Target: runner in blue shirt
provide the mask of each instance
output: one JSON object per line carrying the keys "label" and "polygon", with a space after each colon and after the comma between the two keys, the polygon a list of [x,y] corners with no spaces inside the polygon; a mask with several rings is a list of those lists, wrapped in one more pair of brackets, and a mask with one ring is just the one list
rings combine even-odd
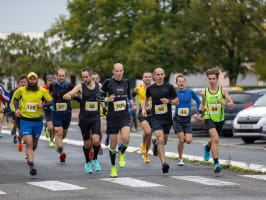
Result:
{"label": "runner in blue shirt", "polygon": [[179,101],[179,105],[176,106],[175,116],[174,117],[173,121],[175,133],[178,134],[179,141],[178,142],[178,150],[179,156],[178,165],[183,167],[184,163],[182,155],[183,153],[183,146],[185,141],[189,145],[192,141],[192,135],[191,114],[191,100],[194,99],[197,103],[197,114],[199,111],[199,107],[201,103],[200,99],[198,97],[194,91],[186,88],[186,80],[184,76],[184,75],[179,74],[176,78],[176,83],[178,87],[176,91]]}

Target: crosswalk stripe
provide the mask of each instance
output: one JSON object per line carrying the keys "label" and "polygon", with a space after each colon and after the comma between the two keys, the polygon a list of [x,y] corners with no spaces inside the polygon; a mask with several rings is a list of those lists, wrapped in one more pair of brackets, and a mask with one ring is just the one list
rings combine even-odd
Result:
{"label": "crosswalk stripe", "polygon": [[202,184],[212,186],[233,186],[238,185],[240,184],[225,181],[221,181],[216,179],[212,179],[199,176],[170,176],[173,178],[177,179],[184,180],[188,181]]}
{"label": "crosswalk stripe", "polygon": [[122,177],[120,178],[103,178],[99,180],[101,180],[109,182],[118,184],[127,186],[132,187],[157,187],[164,186],[159,184],[149,182],[136,179],[135,179],[128,177]]}
{"label": "crosswalk stripe", "polygon": [[0,195],[6,194],[8,194],[2,191],[0,191]]}
{"label": "crosswalk stripe", "polygon": [[53,191],[60,191],[73,190],[77,190],[86,189],[88,188],[78,186],[76,185],[71,184],[62,182],[60,181],[42,181],[40,182],[27,182],[28,184],[40,187]]}
{"label": "crosswalk stripe", "polygon": [[266,175],[241,175],[239,176],[251,178],[255,179],[262,180],[266,181]]}

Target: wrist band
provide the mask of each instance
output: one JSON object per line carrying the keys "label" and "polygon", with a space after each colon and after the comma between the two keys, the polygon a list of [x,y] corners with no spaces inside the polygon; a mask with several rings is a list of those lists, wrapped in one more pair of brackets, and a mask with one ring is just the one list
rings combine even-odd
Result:
{"label": "wrist band", "polygon": [[108,102],[108,98],[110,97],[105,97],[104,100],[106,102]]}

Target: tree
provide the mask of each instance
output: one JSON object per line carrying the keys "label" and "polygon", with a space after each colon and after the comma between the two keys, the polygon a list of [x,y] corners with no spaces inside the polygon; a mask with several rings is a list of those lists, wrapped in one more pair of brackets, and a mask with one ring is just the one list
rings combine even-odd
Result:
{"label": "tree", "polygon": [[61,62],[63,62],[59,54],[60,42],[56,41],[48,41],[52,39],[46,36],[39,38],[31,38],[28,36],[13,33],[9,35],[6,39],[0,39],[0,60],[1,72],[2,74],[14,76],[16,79],[20,74],[25,73],[32,71],[36,72],[41,76],[45,78],[47,73],[54,73],[56,67],[60,66]]}
{"label": "tree", "polygon": [[[185,33],[192,36],[192,40],[189,40],[194,46],[197,51],[195,55],[197,62],[197,66],[202,66],[206,68],[214,66],[219,66],[222,70],[226,72],[230,80],[230,85],[235,85],[239,73],[244,74],[249,70],[245,64],[246,63],[255,63],[259,60],[256,54],[260,54],[264,45],[265,48],[265,29],[261,25],[265,19],[265,1],[251,0],[231,0],[225,1],[219,0],[195,0],[191,2],[190,7],[186,9],[186,13],[183,19],[183,24],[186,24]],[[260,58],[264,60],[265,64],[265,56]]]}

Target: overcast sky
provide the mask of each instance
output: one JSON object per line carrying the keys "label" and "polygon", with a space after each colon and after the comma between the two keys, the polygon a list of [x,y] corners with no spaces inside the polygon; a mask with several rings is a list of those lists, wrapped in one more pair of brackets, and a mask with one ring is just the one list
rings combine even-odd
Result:
{"label": "overcast sky", "polygon": [[52,23],[56,21],[54,20],[61,14],[68,15],[67,8],[67,0],[0,0],[0,32],[43,32],[50,28]]}

